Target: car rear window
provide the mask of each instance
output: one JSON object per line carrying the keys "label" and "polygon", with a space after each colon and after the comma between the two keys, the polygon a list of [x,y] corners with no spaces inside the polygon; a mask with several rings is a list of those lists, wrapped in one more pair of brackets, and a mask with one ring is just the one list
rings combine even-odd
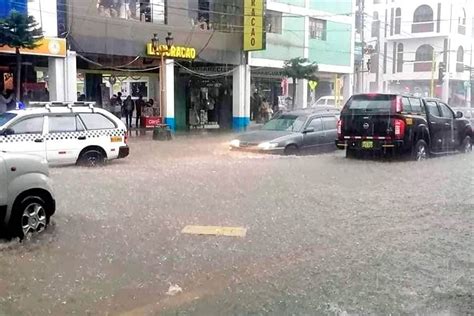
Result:
{"label": "car rear window", "polygon": [[392,102],[396,96],[392,95],[375,94],[373,95],[358,95],[354,96],[350,99],[346,105],[345,110],[355,113],[378,112],[391,112]]}
{"label": "car rear window", "polygon": [[109,119],[103,115],[98,113],[83,113],[79,115],[83,122],[86,128],[86,129],[90,130],[109,129],[115,129],[116,125]]}

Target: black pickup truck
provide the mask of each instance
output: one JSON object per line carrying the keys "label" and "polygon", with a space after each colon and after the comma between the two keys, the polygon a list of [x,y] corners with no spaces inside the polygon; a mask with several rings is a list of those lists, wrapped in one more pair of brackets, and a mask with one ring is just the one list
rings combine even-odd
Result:
{"label": "black pickup truck", "polygon": [[473,128],[469,120],[463,118],[462,112],[454,112],[448,105],[437,99],[423,98],[393,94],[361,94],[352,96],[342,109],[340,119],[338,123],[338,138],[335,145],[340,149],[346,149],[346,155],[350,157],[362,152],[374,152],[408,154],[415,160],[423,160],[432,155],[449,153],[454,151],[471,152],[474,138]]}

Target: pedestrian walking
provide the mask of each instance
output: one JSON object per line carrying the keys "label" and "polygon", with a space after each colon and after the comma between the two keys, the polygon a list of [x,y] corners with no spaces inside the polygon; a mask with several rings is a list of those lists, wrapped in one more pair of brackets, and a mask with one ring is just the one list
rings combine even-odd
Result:
{"label": "pedestrian walking", "polygon": [[14,91],[10,89],[6,91],[7,93],[7,97],[11,98],[9,102],[7,104],[7,111],[15,110],[17,107],[17,102]]}
{"label": "pedestrian walking", "polygon": [[262,101],[260,108],[260,116],[264,124],[270,120],[273,113],[273,111],[270,106],[269,102],[267,102],[266,98],[263,98]]}
{"label": "pedestrian walking", "polygon": [[133,112],[135,105],[130,95],[129,94],[123,103],[124,113],[126,117],[126,126],[129,128],[133,127],[132,126],[132,118]]}
{"label": "pedestrian walking", "polygon": [[143,108],[144,108],[146,104],[144,100],[142,95],[139,95],[139,97],[137,101],[135,102],[136,118],[136,127],[138,128],[140,124],[139,125],[142,114]]}

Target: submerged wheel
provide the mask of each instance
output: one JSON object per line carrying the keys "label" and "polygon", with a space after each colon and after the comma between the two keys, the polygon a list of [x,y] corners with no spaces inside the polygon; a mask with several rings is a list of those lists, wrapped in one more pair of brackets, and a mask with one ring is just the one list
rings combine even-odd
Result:
{"label": "submerged wheel", "polygon": [[37,196],[28,196],[14,207],[11,221],[9,227],[12,237],[18,237],[22,239],[29,234],[39,233],[46,229],[46,228],[49,223],[49,215],[47,211],[47,207],[45,201],[41,198]]}
{"label": "submerged wheel", "polygon": [[412,158],[417,161],[421,161],[426,160],[429,156],[429,151],[427,143],[423,140],[422,139],[418,140],[413,149],[412,154]]}
{"label": "submerged wheel", "polygon": [[89,149],[82,153],[78,160],[77,164],[82,166],[89,167],[96,167],[101,165],[104,164],[105,160],[105,156],[100,150],[94,149]]}
{"label": "submerged wheel", "polygon": [[299,153],[299,148],[295,145],[290,145],[286,146],[286,147],[284,151],[285,155],[298,155]]}
{"label": "submerged wheel", "polygon": [[465,153],[469,153],[472,152],[472,148],[473,146],[471,138],[468,134],[463,140],[461,144],[461,149],[460,147],[461,152]]}

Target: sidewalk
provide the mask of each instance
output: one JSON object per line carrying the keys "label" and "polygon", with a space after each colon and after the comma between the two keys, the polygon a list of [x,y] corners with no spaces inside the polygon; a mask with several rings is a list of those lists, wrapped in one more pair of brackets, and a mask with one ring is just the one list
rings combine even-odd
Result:
{"label": "sidewalk", "polygon": [[[173,132],[173,138],[179,138],[208,137],[227,137],[225,136],[231,137],[233,135],[245,132],[236,132],[231,130],[209,129],[191,129],[187,131],[177,131]],[[151,138],[153,134],[153,129],[151,128],[147,129],[143,128],[137,128],[132,126],[132,127],[129,131],[129,136],[132,138]],[[247,128],[247,132],[259,130],[264,125],[259,123],[251,122]]]}

